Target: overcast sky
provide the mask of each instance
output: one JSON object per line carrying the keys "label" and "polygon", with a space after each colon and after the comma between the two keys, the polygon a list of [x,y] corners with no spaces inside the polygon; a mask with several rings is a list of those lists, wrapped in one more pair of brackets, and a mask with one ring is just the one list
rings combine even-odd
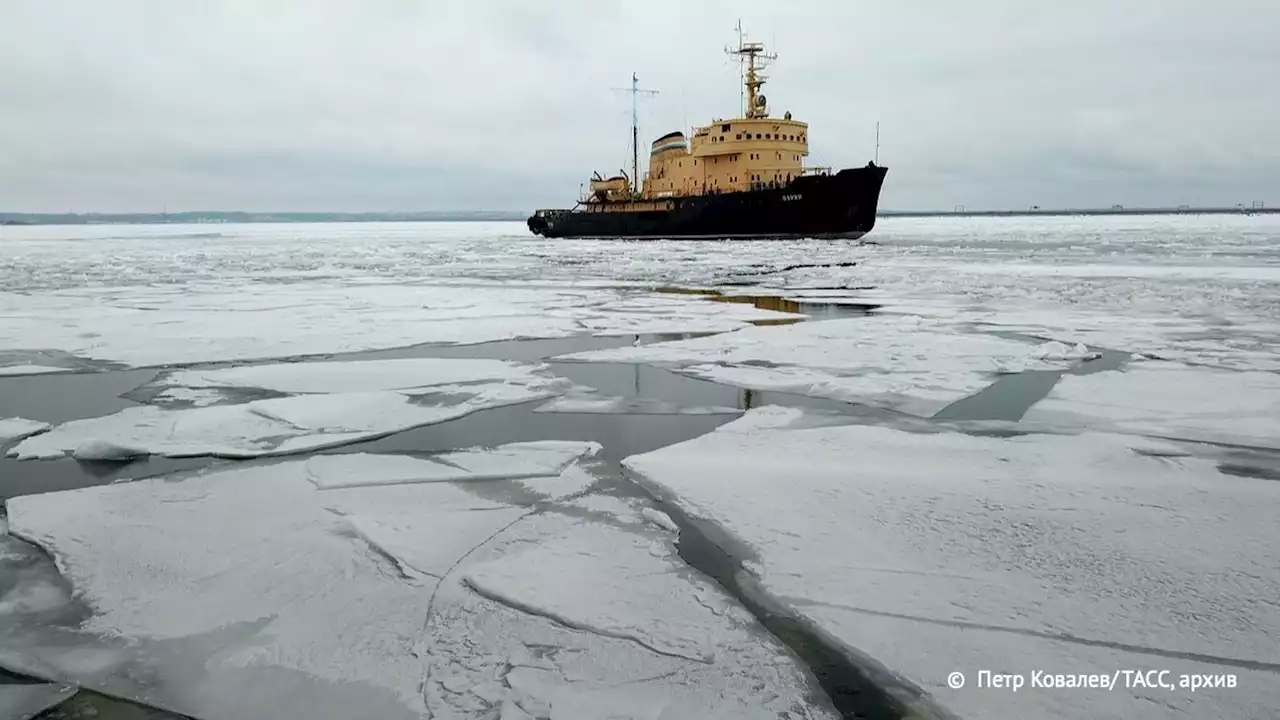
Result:
{"label": "overcast sky", "polygon": [[966,0],[613,1],[609,0],[210,0],[0,0],[0,211],[151,211],[187,209],[310,210],[522,209],[570,204],[591,171],[611,172],[629,164],[629,97],[610,88],[628,85],[632,70],[661,95],[642,102],[641,148],[665,132],[739,113],[738,66],[723,53],[736,21],[780,54],[765,90],[773,110],[810,123],[811,164],[860,167],[873,157],[876,121],[881,123],[880,163],[890,166],[882,208],[971,208],[1280,202],[1280,0]]}

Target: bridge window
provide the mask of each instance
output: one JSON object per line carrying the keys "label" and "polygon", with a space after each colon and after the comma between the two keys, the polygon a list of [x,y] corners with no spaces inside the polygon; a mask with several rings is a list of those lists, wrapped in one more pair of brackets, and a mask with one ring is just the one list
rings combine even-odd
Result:
{"label": "bridge window", "polygon": [[721,127],[721,131],[726,133],[730,131],[731,128],[731,124],[723,124]]}

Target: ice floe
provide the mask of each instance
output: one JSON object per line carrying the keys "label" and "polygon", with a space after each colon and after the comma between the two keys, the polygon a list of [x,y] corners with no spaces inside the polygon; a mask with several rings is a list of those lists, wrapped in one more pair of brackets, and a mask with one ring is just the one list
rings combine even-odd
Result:
{"label": "ice floe", "polygon": [[518,484],[527,490],[543,498],[553,500],[561,500],[580,495],[588,491],[598,482],[598,478],[579,464],[574,464],[565,468],[559,475],[551,476],[526,477],[517,479]]}
{"label": "ice floe", "polygon": [[[1005,439],[946,432],[912,432],[873,426],[797,428],[801,411],[764,407],[699,438],[624,460],[625,466],[694,520],[724,534],[758,589],[781,607],[921,689],[963,717],[1164,718],[1170,714],[1244,720],[1280,703],[1280,617],[1273,604],[1280,558],[1274,508],[1280,500],[1280,483],[1223,476],[1212,461],[1190,457],[1163,441],[1109,434],[1029,435]],[[1016,693],[975,687],[978,671],[1111,674],[1131,668],[1159,668],[1179,673],[1234,673],[1239,687],[1171,691],[1120,686],[1113,690],[1039,689]],[[956,691],[945,684],[950,672],[964,672],[970,684]]]}
{"label": "ice floe", "polygon": [[[578,515],[493,500],[473,491],[485,482],[384,484],[375,475],[402,476],[402,466],[357,454],[346,471],[360,481],[317,487],[308,461],[291,461],[14,498],[9,506],[14,533],[47,548],[86,609],[57,626],[11,628],[0,618],[0,664],[210,720],[276,715],[319,719],[451,717],[658,718],[696,708],[702,717],[728,717],[747,707],[746,717],[833,719],[787,652],[714,584],[683,567],[666,535],[641,526],[630,529],[593,522]],[[520,467],[511,445],[469,454],[474,468]],[[548,469],[547,444],[529,443],[526,466]]]}
{"label": "ice floe", "polygon": [[208,455],[242,458],[294,453],[349,443],[461,417],[479,410],[549,398],[571,389],[572,382],[545,374],[540,367],[495,360],[402,359],[341,362],[276,364],[218,370],[180,371],[158,381],[160,387],[260,389],[303,394],[231,404],[178,409],[144,406],[127,408],[112,415],[66,422],[46,433],[29,438],[8,452],[19,459],[54,458],[73,452],[85,459],[98,458],[100,449],[110,446],[127,450],[126,456],[149,454],[177,457]]}
{"label": "ice floe", "polygon": [[499,479],[520,479],[559,475],[572,463],[583,457],[598,452],[601,446],[595,442],[572,441],[531,441],[506,444],[497,447],[453,451],[420,458],[400,455],[354,454],[317,455],[306,460],[306,472],[309,480],[322,489],[374,485],[469,481]]}
{"label": "ice floe", "polygon": [[1033,405],[1023,416],[1023,422],[1031,426],[1062,427],[1083,427],[1179,439],[1280,449],[1280,373],[1259,371],[1238,371],[1189,366],[1178,363],[1153,361],[1132,363],[1122,370],[1063,376],[1046,398]]}
{"label": "ice floe", "polygon": [[723,332],[735,330],[754,323],[771,324],[802,321],[806,316],[802,314],[761,309],[749,304],[715,302],[699,295],[663,294],[627,297],[597,305],[575,315],[575,320],[594,334],[616,335],[697,332]]}
{"label": "ice floe", "polygon": [[1034,345],[987,335],[959,333],[947,325],[914,317],[882,316],[831,320],[780,327],[751,328],[704,338],[570,354],[557,359],[605,362],[652,363],[696,377],[759,390],[789,391],[837,400],[882,406],[913,414],[930,415],[954,401],[985,388],[997,373],[1064,366],[1040,356]]}
{"label": "ice floe", "polygon": [[[587,529],[473,567],[462,576],[467,584],[485,597],[530,613],[546,617],[560,624],[604,636],[631,640],[657,653],[702,662],[711,662],[720,637],[716,632],[708,636],[703,609],[692,592],[679,592],[687,583],[680,577],[681,565],[668,557],[670,550],[664,543],[606,526],[592,526],[589,535]],[[637,584],[628,579],[634,577],[660,578],[665,574],[671,579]],[[545,575],[551,567],[559,577],[557,583],[545,583]],[[669,601],[668,596],[676,597],[685,604],[684,608]]]}
{"label": "ice floe", "polygon": [[1051,341],[1038,346],[1035,351],[1035,356],[1044,360],[1071,360],[1094,359],[1101,355],[1092,351],[1083,343],[1076,343],[1073,347],[1057,341]]}
{"label": "ice floe", "polygon": [[146,285],[111,288],[72,288],[18,294],[0,292],[0,350],[58,350],[78,357],[117,362],[135,366],[291,357],[401,347],[426,343],[469,344],[527,338],[562,338],[580,334],[619,335],[661,332],[718,332],[747,326],[750,322],[797,320],[798,316],[709,301],[700,297],[679,297],[620,288],[588,287],[549,287],[475,282],[460,286],[387,280],[270,282],[271,277],[259,277],[248,293],[243,282],[192,282],[181,285]]}
{"label": "ice floe", "polygon": [[66,685],[39,683],[31,684],[0,684],[0,718],[7,720],[31,720],[76,694],[76,688]]}
{"label": "ice floe", "polygon": [[[473,558],[461,573],[465,586],[442,585],[436,602],[445,601],[445,609],[434,614],[425,634],[432,640],[427,687],[428,703],[440,713],[469,717],[497,696],[511,702],[516,710],[538,718],[620,718],[640,720],[691,715],[722,718],[833,718],[834,713],[796,691],[803,683],[774,641],[754,626],[749,615],[709,581],[683,567],[670,544],[645,528],[629,529],[600,524],[557,513],[534,514],[503,534],[504,541]],[[482,587],[482,593],[460,591],[474,583]]]}
{"label": "ice floe", "polygon": [[694,414],[698,415],[715,414],[740,414],[742,409],[719,406],[688,406],[655,398],[637,397],[606,396],[581,394],[582,395],[567,395],[556,398],[536,408],[534,412],[545,413],[619,414],[674,415]]}
{"label": "ice floe", "polygon": [[0,419],[0,445],[23,439],[43,431],[50,427],[49,423],[17,417]]}
{"label": "ice floe", "polygon": [[17,376],[61,373],[75,371],[71,368],[36,365],[24,364],[26,365],[0,365],[0,376]]}
{"label": "ice floe", "polygon": [[679,526],[665,513],[653,508],[644,508],[641,512],[642,517],[657,526],[674,533],[679,533]]}
{"label": "ice floe", "polygon": [[974,321],[985,329],[1019,333],[1066,343],[1116,350],[1159,359],[1239,370],[1280,370],[1280,322],[1234,321],[1220,317],[1172,316],[1146,316],[1115,312],[1111,313],[1051,310],[1003,310],[999,311],[967,311],[951,317]]}
{"label": "ice floe", "polygon": [[157,379],[153,385],[168,388],[204,389],[259,389],[291,394],[318,394],[412,389],[430,386],[504,381],[528,382],[531,372],[542,367],[501,360],[477,358],[401,358],[382,360],[306,362],[261,364],[215,369],[190,369],[173,371]]}

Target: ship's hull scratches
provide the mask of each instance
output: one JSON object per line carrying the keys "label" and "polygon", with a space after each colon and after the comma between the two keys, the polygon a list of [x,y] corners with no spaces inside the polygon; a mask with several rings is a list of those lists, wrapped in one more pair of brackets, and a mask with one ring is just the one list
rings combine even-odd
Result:
{"label": "ship's hull scratches", "polygon": [[665,199],[672,205],[670,210],[621,210],[600,208],[538,212],[528,220],[529,229],[537,234],[552,238],[647,239],[771,239],[822,238],[857,239],[874,228],[879,195],[887,168],[869,166],[864,168],[842,170],[834,175],[803,176],[785,186],[738,192]]}

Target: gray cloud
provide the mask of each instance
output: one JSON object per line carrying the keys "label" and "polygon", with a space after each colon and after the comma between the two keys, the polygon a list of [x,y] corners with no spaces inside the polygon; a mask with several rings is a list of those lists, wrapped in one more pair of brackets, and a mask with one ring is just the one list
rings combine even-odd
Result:
{"label": "gray cloud", "polygon": [[662,95],[642,103],[642,144],[665,131],[738,114],[737,68],[722,52],[736,19],[781,54],[765,91],[777,113],[787,109],[810,124],[814,164],[863,165],[874,153],[874,123],[882,122],[881,161],[891,167],[882,205],[891,208],[1003,207],[1280,201],[1280,99],[1272,85],[1280,70],[1274,37],[1280,5],[1270,0],[1083,0],[1073,3],[923,0],[907,3],[827,1],[645,2],[500,0],[242,1],[196,3],[138,0],[91,3],[10,0],[0,5],[0,209],[37,211],[205,208],[336,210],[523,208],[569,203],[591,170],[612,171],[629,164],[629,98],[609,88],[627,85],[632,70]]}

